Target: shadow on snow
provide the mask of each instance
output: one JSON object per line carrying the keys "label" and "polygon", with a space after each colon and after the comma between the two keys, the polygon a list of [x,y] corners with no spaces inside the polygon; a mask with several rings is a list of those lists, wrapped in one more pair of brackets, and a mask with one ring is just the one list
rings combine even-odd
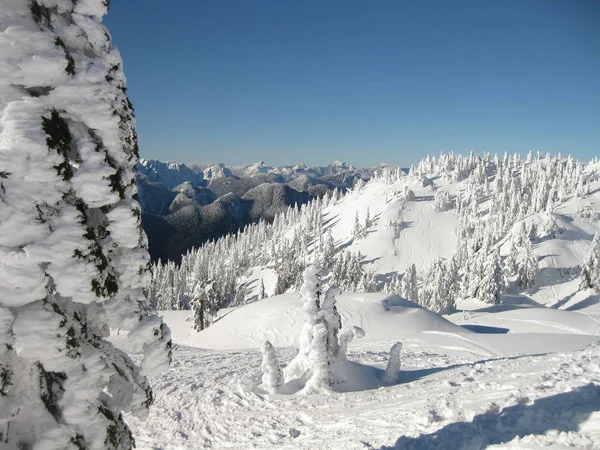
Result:
{"label": "shadow on snow", "polygon": [[561,432],[578,432],[579,425],[587,420],[593,412],[600,410],[600,386],[590,384],[576,388],[572,391],[538,399],[529,405],[520,404],[504,408],[497,412],[486,413],[475,416],[472,422],[458,422],[449,424],[435,432],[414,437],[400,436],[393,446],[383,446],[378,450],[420,450],[436,449],[455,450],[482,450],[491,445],[509,442],[515,438],[530,435],[541,435],[550,430],[557,430]]}

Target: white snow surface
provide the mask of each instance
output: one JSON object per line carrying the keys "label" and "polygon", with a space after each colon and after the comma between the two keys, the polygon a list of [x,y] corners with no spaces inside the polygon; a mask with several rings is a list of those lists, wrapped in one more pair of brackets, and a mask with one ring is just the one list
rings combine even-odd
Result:
{"label": "white snow surface", "polygon": [[[329,393],[314,395],[269,394],[260,388],[262,355],[260,347],[265,338],[271,341],[283,366],[295,356],[302,322],[302,299],[296,294],[285,294],[224,311],[213,325],[199,334],[192,329],[188,311],[164,311],[164,319],[172,330],[175,346],[173,367],[152,380],[156,400],[147,423],[128,416],[139,448],[184,449],[200,448],[257,449],[279,448],[290,449],[483,449],[600,448],[600,316],[587,311],[585,307],[577,311],[554,310],[509,294],[501,306],[466,304],[470,310],[441,317],[393,294],[340,294],[337,304],[345,330],[355,325],[365,330],[365,337],[349,343],[348,358],[355,368],[348,380]],[[403,342],[399,383],[386,387],[383,377],[392,344]]]}
{"label": "white snow surface", "polygon": [[[441,317],[393,294],[344,293],[336,299],[342,322],[342,334],[353,327],[366,333],[362,339],[355,338],[348,346],[349,373],[345,382],[334,386],[330,392],[299,396],[300,386],[283,385],[278,394],[270,394],[261,388],[261,344],[269,339],[283,368],[295,357],[303,323],[302,300],[296,292],[271,297],[239,307],[221,310],[215,324],[199,333],[192,330],[188,311],[163,311],[175,343],[173,368],[151,380],[156,400],[147,423],[128,417],[140,448],[165,449],[219,448],[228,449],[442,449],[447,450],[600,448],[600,295],[591,290],[579,290],[578,267],[590,248],[591,237],[600,230],[597,216],[591,218],[579,213],[582,208],[600,212],[600,182],[592,178],[589,196],[583,199],[571,196],[554,209],[559,234],[538,238],[533,248],[541,266],[533,289],[520,293],[512,290],[501,295],[501,305],[490,305],[471,298],[457,301],[457,312]],[[363,253],[365,268],[380,276],[403,271],[412,262],[422,271],[435,258],[451,256],[455,250],[457,221],[453,211],[439,212],[433,208],[434,191],[408,176],[391,183],[376,179],[324,210],[324,230],[331,230],[336,247]],[[276,278],[272,266],[250,269],[243,279],[255,299],[262,279],[267,293],[272,293]],[[401,341],[399,383],[389,386],[384,377],[391,347]],[[368,212],[372,223],[363,239],[353,238],[356,211],[362,224]],[[438,178],[435,186],[454,194],[462,185]],[[401,198],[405,186],[416,193],[413,202]],[[545,212],[526,217],[542,226]],[[508,247],[501,244],[500,255],[507,255]]]}

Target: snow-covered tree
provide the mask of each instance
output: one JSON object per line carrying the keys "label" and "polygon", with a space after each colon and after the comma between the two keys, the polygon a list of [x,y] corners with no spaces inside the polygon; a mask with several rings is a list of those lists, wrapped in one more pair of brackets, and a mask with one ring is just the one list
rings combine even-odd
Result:
{"label": "snow-covered tree", "polygon": [[263,299],[267,297],[264,284],[263,279],[261,279],[259,290],[259,299]]}
{"label": "snow-covered tree", "polygon": [[328,286],[328,272],[321,263],[316,263],[308,266],[303,275],[304,281],[301,291],[305,321],[300,335],[298,353],[285,369],[286,378],[294,377],[302,377],[306,380],[305,393],[327,389],[330,385],[340,381],[339,365],[344,359],[341,352],[339,333],[341,326],[341,317],[336,307],[336,296],[339,292],[335,286]]}
{"label": "snow-covered tree", "polygon": [[407,268],[402,278],[401,283],[401,296],[413,302],[418,303],[418,284],[416,268],[415,264],[411,263]]}
{"label": "snow-covered tree", "polygon": [[511,277],[517,273],[517,263],[518,253],[517,248],[514,244],[512,240],[509,243],[509,249],[508,253],[504,259],[503,266],[504,272],[507,277]]}
{"label": "snow-covered tree", "polygon": [[477,298],[485,303],[496,304],[500,304],[500,295],[505,286],[504,274],[499,254],[495,251],[493,251],[486,261],[483,270],[483,277],[477,291]]}
{"label": "snow-covered tree", "polygon": [[329,332],[325,322],[321,320],[313,327],[312,334],[311,348],[308,357],[308,362],[310,366],[310,376],[303,391],[306,393],[311,393],[318,392],[329,389],[333,381],[331,353],[328,344],[328,338]]}
{"label": "snow-covered tree", "polygon": [[195,331],[202,331],[206,326],[206,320],[204,308],[205,299],[198,298],[191,301],[192,313],[193,327]]}
{"label": "snow-covered tree", "polygon": [[262,373],[262,386],[268,393],[275,394],[283,383],[283,374],[279,362],[272,344],[267,340],[265,340],[262,345],[262,352],[263,358],[261,367]]}
{"label": "snow-covered tree", "polygon": [[397,342],[391,347],[389,359],[384,374],[383,382],[388,385],[396,384],[399,380],[401,363],[400,357],[402,346],[402,342]]}
{"label": "snow-covered tree", "polygon": [[580,287],[583,289],[592,288],[600,292],[600,233],[595,233],[591,246],[587,256],[584,261],[581,267],[580,280]]}
{"label": "snow-covered tree", "polygon": [[[144,291],[148,291],[150,278],[146,236],[142,232],[133,170],[138,158],[132,106],[127,97],[121,59],[101,21],[109,3],[103,0],[37,0],[3,2],[0,17],[0,110],[0,167],[3,172],[0,200],[0,426],[4,448],[77,449],[130,449],[135,443],[121,412],[130,412],[143,418],[152,402],[152,391],[145,377],[167,367],[170,360],[170,333],[166,326],[150,309]],[[125,353],[106,340],[111,329],[128,329],[128,338],[145,351],[140,367]]]}
{"label": "snow-covered tree", "polygon": [[444,190],[437,190],[434,199],[434,209],[441,212],[446,211],[452,208],[452,201],[450,196],[448,192]]}
{"label": "snow-covered tree", "polygon": [[355,239],[358,239],[364,236],[363,235],[364,228],[361,224],[359,218],[358,211],[356,211],[353,229],[353,235]]}
{"label": "snow-covered tree", "polygon": [[532,243],[526,238],[524,245],[520,250],[517,260],[517,282],[520,287],[526,289],[532,288],[535,282],[535,278],[539,270],[537,257],[533,251]]}
{"label": "snow-covered tree", "polygon": [[449,288],[449,282],[446,264],[441,259],[436,259],[430,265],[419,288],[418,295],[419,304],[432,311],[439,313],[447,313],[455,309],[455,299],[454,295]]}
{"label": "snow-covered tree", "polygon": [[313,264],[306,268],[303,275],[304,281],[300,292],[303,301],[304,323],[300,334],[298,354],[286,367],[286,378],[291,375],[302,376],[310,368],[309,357],[312,348],[314,328],[320,321],[319,313],[321,305],[321,300],[323,285],[320,273],[323,269],[319,264]]}

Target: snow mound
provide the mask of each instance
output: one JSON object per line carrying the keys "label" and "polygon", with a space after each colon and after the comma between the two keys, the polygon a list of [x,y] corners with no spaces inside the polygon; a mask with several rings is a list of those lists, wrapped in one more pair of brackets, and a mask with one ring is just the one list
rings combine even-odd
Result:
{"label": "snow mound", "polygon": [[[578,350],[593,342],[600,341],[600,321],[595,315],[532,306],[500,312],[472,311],[450,315],[449,320],[396,295],[379,293],[375,294],[346,293],[339,296],[337,306],[342,318],[342,330],[356,326],[365,330],[365,338],[350,343],[349,350],[387,351],[396,342],[401,341],[408,350],[450,355],[462,355],[467,354],[483,357],[496,357]],[[259,349],[264,340],[268,340],[277,348],[298,347],[297,334],[303,322],[301,299],[296,293],[271,297],[241,307],[223,309],[213,325],[198,334],[186,320],[190,315],[190,311],[166,311],[162,312],[173,333],[174,342],[187,346],[218,350]]]}
{"label": "snow mound", "polygon": [[[240,307],[225,309],[213,325],[200,333],[193,332],[184,319],[190,315],[190,311],[166,311],[162,312],[166,320],[171,323],[176,342],[195,347],[215,349],[238,349],[259,348],[264,340],[268,340],[276,347],[292,347],[298,345],[297,336],[303,322],[301,297],[294,293],[272,297]],[[345,293],[338,297],[337,306],[342,318],[343,329],[357,326],[363,329],[366,335],[362,344],[380,344],[389,347],[388,343],[427,331],[440,331],[450,333],[471,334],[471,332],[411,302],[393,294],[367,294]]]}

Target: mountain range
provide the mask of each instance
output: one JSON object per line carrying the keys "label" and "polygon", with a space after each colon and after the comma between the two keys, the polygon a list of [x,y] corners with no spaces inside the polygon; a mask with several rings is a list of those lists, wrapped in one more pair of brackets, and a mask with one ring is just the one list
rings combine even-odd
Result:
{"label": "mountain range", "polygon": [[278,167],[270,166],[261,161],[253,164],[240,166],[229,166],[222,164],[185,164],[146,159],[141,159],[137,166],[136,177],[142,209],[142,223],[149,240],[149,250],[153,260],[178,260],[191,248],[200,246],[207,241],[244,228],[248,224],[264,220],[271,223],[276,214],[291,206],[304,204],[335,190],[345,192],[361,180],[365,181],[371,178],[376,168],[360,169],[341,161],[335,161],[326,166],[308,167],[304,164]]}

